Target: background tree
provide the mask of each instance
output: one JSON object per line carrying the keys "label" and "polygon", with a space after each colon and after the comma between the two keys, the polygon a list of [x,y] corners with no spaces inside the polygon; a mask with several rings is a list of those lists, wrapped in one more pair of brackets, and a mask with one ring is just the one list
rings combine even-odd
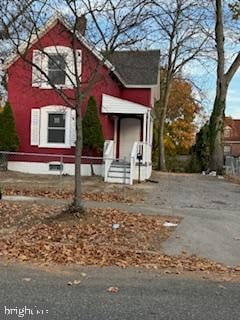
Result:
{"label": "background tree", "polygon": [[[94,155],[94,151],[98,152],[103,150],[104,139],[103,135],[102,128],[98,112],[96,102],[93,96],[89,98],[87,109],[83,118],[82,126],[83,128],[83,146],[89,151],[92,156]],[[91,158],[91,172],[94,176],[94,172],[92,160]]]}
{"label": "background tree", "polygon": [[[226,102],[227,93],[229,85],[233,77],[238,69],[240,65],[240,53],[238,52],[232,62],[228,58],[228,67],[226,70],[226,66],[225,43],[227,34],[231,34],[230,30],[225,30],[229,32],[224,32],[224,14],[226,7],[223,0],[215,0],[215,38],[217,54],[217,75],[216,92],[214,104],[212,113],[210,118],[209,131],[210,153],[210,160],[209,164],[210,170],[214,170],[221,174],[223,167],[224,156],[223,153],[223,132]],[[239,42],[239,38],[237,41]]]}
{"label": "background tree", "polygon": [[162,61],[165,71],[164,83],[162,81],[162,96],[159,108],[156,114],[159,137],[158,141],[159,159],[157,169],[165,171],[166,169],[165,158],[164,135],[164,129],[172,83],[174,76],[180,72],[188,64],[208,50],[208,45],[209,33],[206,32],[206,13],[204,9],[207,4],[205,1],[189,0],[190,1],[182,0],[167,1],[161,0],[152,1],[152,14],[154,34],[155,37],[157,32],[159,35],[159,42],[161,45],[162,57]]}
{"label": "background tree", "polygon": [[19,145],[19,142],[18,137],[16,131],[15,124],[10,104],[7,102],[4,107],[2,112],[0,112],[0,151],[8,151],[12,152],[17,150]]}
{"label": "background tree", "polygon": [[[166,157],[166,161],[169,157],[173,157],[177,155],[184,155],[188,154],[194,142],[196,130],[195,120],[201,109],[200,105],[195,100],[193,92],[192,85],[181,77],[180,75],[176,75],[173,79],[169,96],[168,109],[167,107],[164,131],[164,141]],[[156,118],[154,125],[154,141],[155,145],[154,152],[156,162],[159,163],[159,141],[158,118]],[[160,112],[159,108],[161,108],[161,99],[155,104],[155,110],[157,114]],[[162,69],[161,74],[161,82],[165,81],[166,72]],[[160,86],[163,91],[164,89]]]}

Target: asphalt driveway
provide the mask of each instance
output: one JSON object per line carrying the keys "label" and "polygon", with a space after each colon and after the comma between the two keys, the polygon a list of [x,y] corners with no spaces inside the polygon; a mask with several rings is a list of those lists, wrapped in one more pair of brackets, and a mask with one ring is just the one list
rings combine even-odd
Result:
{"label": "asphalt driveway", "polygon": [[146,187],[148,196],[146,205],[150,207],[152,211],[161,213],[184,216],[184,218],[174,234],[164,243],[164,249],[167,254],[179,254],[183,251],[203,257],[232,266],[240,265],[240,186],[215,177],[196,175],[172,174],[160,174],[155,173],[154,178],[159,184],[149,183]]}

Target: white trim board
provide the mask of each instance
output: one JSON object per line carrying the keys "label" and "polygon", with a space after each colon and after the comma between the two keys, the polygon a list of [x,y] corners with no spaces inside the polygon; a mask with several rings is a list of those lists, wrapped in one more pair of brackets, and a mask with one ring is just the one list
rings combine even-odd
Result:
{"label": "white trim board", "polygon": [[150,108],[147,107],[140,104],[135,103],[128,100],[126,100],[114,97],[109,95],[103,94],[102,97],[102,113],[126,114],[147,114],[150,109]]}

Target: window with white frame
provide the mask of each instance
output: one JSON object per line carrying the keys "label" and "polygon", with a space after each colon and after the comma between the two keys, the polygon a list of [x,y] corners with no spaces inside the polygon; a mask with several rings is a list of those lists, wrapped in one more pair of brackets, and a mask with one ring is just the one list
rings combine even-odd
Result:
{"label": "window with white frame", "polygon": [[53,85],[63,88],[74,88],[76,84],[76,71],[79,78],[81,77],[82,63],[82,54],[80,49],[76,49],[77,67],[77,71],[75,68],[73,56],[73,52],[72,48],[64,46],[50,46],[40,50],[33,50],[32,87],[37,87],[45,89],[51,89]]}
{"label": "window with white frame", "polygon": [[227,125],[224,129],[224,138],[230,138],[232,135],[232,128],[228,126]]}
{"label": "window with white frame", "polygon": [[36,146],[44,148],[70,148],[75,145],[76,135],[76,114],[75,110],[68,107],[62,106],[47,106],[39,109],[32,109],[31,114],[31,140],[30,142],[32,146]]}

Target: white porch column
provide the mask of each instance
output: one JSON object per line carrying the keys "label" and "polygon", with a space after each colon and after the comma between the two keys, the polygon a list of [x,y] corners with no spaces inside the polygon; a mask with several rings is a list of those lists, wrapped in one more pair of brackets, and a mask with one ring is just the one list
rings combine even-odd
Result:
{"label": "white porch column", "polygon": [[146,133],[147,129],[147,113],[144,113],[143,118],[143,163],[147,162],[146,161],[146,147],[147,131]]}
{"label": "white porch column", "polygon": [[153,118],[150,114],[150,120],[151,118],[150,125],[150,141],[149,142],[152,147],[153,139],[153,125],[154,123]]}
{"label": "white porch column", "polygon": [[143,141],[145,144],[146,140],[146,136],[147,122],[147,113],[144,113],[143,118]]}
{"label": "white porch column", "polygon": [[147,123],[147,143],[150,144],[151,143],[150,138],[150,133],[151,127],[150,129],[151,122],[151,118],[150,111],[148,111],[147,116],[148,114]]}
{"label": "white porch column", "polygon": [[118,118],[116,115],[114,118],[114,158],[116,159],[117,143],[118,126]]}

